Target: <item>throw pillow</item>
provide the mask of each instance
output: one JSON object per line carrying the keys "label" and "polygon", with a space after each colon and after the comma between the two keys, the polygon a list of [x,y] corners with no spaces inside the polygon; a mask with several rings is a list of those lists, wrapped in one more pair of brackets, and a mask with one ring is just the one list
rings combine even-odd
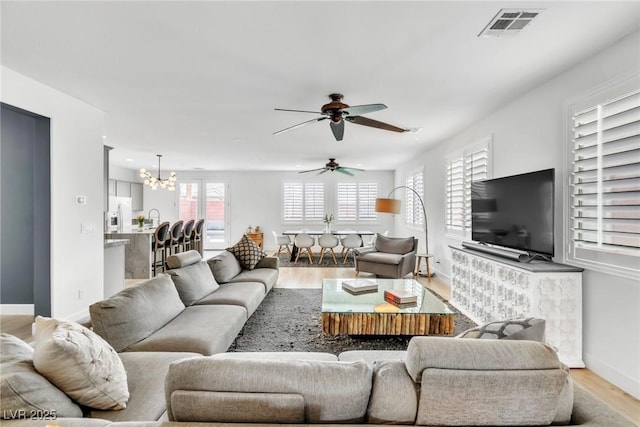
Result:
{"label": "throw pillow", "polygon": [[34,365],[39,372],[78,403],[93,408],[107,410],[115,410],[124,409],[129,398],[126,372],[118,355],[110,345],[95,333],[74,322],[46,318],[39,316],[35,320],[36,326]]}
{"label": "throw pillow", "polygon": [[231,252],[245,269],[253,270],[258,262],[267,255],[254,241],[244,234],[240,241],[232,247],[226,249]]}
{"label": "throw pillow", "polygon": [[82,417],[82,409],[63,392],[52,384],[34,368],[33,363],[34,349],[27,343],[14,336],[2,333],[0,337],[0,406],[2,410],[2,419],[11,419],[34,413],[45,415],[46,411],[56,411],[49,414],[53,417]]}
{"label": "throw pillow", "polygon": [[529,340],[533,341],[544,342],[545,320],[537,318],[523,318],[519,319],[513,319],[491,322],[476,328],[472,328],[457,336],[463,338],[494,339],[521,340]]}
{"label": "throw pillow", "polygon": [[410,252],[414,249],[414,237],[401,238],[397,238],[387,237],[378,233],[376,237],[375,246],[376,250],[380,252],[390,253],[394,254],[403,255]]}

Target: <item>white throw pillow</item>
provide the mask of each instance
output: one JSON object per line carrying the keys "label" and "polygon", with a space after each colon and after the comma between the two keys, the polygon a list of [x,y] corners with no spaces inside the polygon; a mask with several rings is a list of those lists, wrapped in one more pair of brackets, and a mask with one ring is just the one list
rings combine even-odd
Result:
{"label": "white throw pillow", "polygon": [[126,372],[118,355],[112,347],[94,332],[74,322],[46,318],[38,316],[35,321],[36,325],[35,346],[33,362],[36,370],[78,403],[95,409],[112,410],[124,409],[129,398]]}

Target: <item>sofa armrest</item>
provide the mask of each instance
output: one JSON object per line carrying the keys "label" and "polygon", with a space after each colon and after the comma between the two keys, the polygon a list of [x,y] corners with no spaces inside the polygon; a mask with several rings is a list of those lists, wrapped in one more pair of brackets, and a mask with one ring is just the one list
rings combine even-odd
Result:
{"label": "sofa armrest", "polygon": [[265,256],[256,264],[255,268],[269,268],[278,270],[279,268],[279,258],[277,257],[269,256]]}

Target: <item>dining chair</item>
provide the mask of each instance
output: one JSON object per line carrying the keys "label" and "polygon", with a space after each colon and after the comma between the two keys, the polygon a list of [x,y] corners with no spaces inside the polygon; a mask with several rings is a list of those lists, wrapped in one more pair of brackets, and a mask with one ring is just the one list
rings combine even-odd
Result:
{"label": "dining chair", "polygon": [[335,265],[337,262],[336,256],[334,250],[339,244],[339,241],[337,237],[331,233],[325,233],[318,238],[318,244],[321,248],[319,262],[317,263],[321,263],[324,255],[328,250],[332,257]]}
{"label": "dining chair", "polygon": [[343,248],[342,252],[343,258],[343,264],[345,264],[347,259],[349,255],[353,253],[353,250],[362,246],[362,237],[357,234],[347,234],[341,241]]}
{"label": "dining chair", "polygon": [[284,247],[289,254],[291,257],[291,251],[290,246],[292,243],[289,235],[278,235],[273,229],[272,232],[275,242],[275,244],[279,246],[276,256],[279,256]]}
{"label": "dining chair", "polygon": [[301,233],[296,235],[294,239],[294,243],[298,250],[294,263],[297,263],[303,250],[306,251],[310,264],[313,264],[313,253],[311,250],[315,243],[315,239],[310,235],[306,233]]}

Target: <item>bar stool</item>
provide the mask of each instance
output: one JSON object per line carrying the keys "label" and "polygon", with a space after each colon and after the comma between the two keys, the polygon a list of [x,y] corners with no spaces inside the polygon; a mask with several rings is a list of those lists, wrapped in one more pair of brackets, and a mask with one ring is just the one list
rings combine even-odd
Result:
{"label": "bar stool", "polygon": [[[153,255],[152,272],[155,277],[158,268],[162,268],[164,272],[165,263],[167,258],[166,253],[167,248],[166,244],[169,233],[169,222],[163,222],[156,227],[152,241]],[[160,251],[161,256],[159,261],[158,258],[158,251]]]}
{"label": "bar stool", "polygon": [[175,254],[179,252],[179,242],[181,235],[182,230],[183,222],[182,220],[178,220],[171,226],[168,238],[168,254],[170,255]]}
{"label": "bar stool", "polygon": [[300,233],[295,236],[294,241],[294,245],[298,248],[298,252],[294,263],[297,263],[303,250],[306,250],[309,260],[310,264],[313,264],[313,254],[311,248],[315,243],[315,239],[308,234],[304,233]]}
{"label": "bar stool", "polygon": [[204,219],[199,219],[195,224],[191,238],[190,247],[196,250],[202,254],[203,250],[202,243],[202,234],[204,223]]}
{"label": "bar stool", "polygon": [[319,263],[320,264],[326,251],[328,250],[333,258],[334,264],[337,264],[336,254],[335,256],[334,248],[339,245],[339,241],[337,237],[330,233],[325,233],[318,238],[318,244],[321,248]]}
{"label": "bar stool", "polygon": [[179,239],[179,246],[182,246],[182,251],[186,251],[191,249],[191,241],[194,228],[195,220],[191,219],[184,223],[183,230]]}

